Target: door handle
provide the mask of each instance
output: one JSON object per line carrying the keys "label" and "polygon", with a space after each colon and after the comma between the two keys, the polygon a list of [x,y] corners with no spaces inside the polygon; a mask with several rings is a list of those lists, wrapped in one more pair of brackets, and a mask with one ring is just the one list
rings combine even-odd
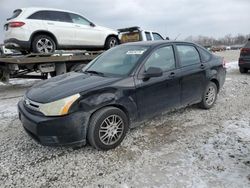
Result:
{"label": "door handle", "polygon": [[205,67],[204,63],[203,65],[202,63],[200,66],[201,69],[204,69]]}
{"label": "door handle", "polygon": [[173,72],[171,72],[169,76],[169,78],[174,78],[175,77],[175,73]]}
{"label": "door handle", "polygon": [[75,27],[81,27],[79,25],[75,25]]}
{"label": "door handle", "polygon": [[46,23],[49,25],[54,25],[54,23],[48,22]]}

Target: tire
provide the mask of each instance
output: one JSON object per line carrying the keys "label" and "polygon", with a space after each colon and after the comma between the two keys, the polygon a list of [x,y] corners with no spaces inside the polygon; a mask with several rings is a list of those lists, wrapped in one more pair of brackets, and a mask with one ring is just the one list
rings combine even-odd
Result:
{"label": "tire", "polygon": [[36,36],[35,36],[32,42],[32,52],[35,53],[53,53],[56,49],[56,45],[54,40],[50,37],[46,35],[38,35]]}
{"label": "tire", "polygon": [[239,69],[240,73],[247,73],[248,71],[248,69],[241,67]]}
{"label": "tire", "polygon": [[110,38],[109,36],[106,40],[105,45],[105,49],[107,50],[113,47],[114,47],[119,44],[119,42],[117,38],[112,36]]}
{"label": "tire", "polygon": [[210,109],[215,103],[217,98],[218,90],[218,89],[215,83],[213,82],[209,82],[209,83],[206,87],[205,91],[202,97],[202,101],[200,102],[199,106],[204,109]]}
{"label": "tire", "polygon": [[[121,110],[117,108],[113,107],[107,107],[100,110],[93,114],[92,118],[91,118],[88,130],[87,138],[90,144],[95,148],[99,150],[109,150],[117,147],[121,143],[125,136],[128,130],[129,126],[128,119],[125,113]],[[113,121],[114,122],[119,125],[117,130],[117,128],[116,124],[112,126]],[[110,122],[112,127],[108,128],[107,128],[109,124]]]}

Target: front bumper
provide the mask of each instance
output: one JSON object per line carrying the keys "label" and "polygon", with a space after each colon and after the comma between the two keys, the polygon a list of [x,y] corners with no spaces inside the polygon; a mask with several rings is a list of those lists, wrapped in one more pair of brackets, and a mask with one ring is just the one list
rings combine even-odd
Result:
{"label": "front bumper", "polygon": [[11,39],[4,40],[4,44],[6,48],[20,50],[30,50],[30,41],[23,41],[13,38],[9,38]]}
{"label": "front bumper", "polygon": [[39,143],[43,145],[51,146],[70,145],[86,145],[86,138],[87,126],[86,128],[87,123],[85,120],[84,114],[80,112],[76,112],[65,116],[57,117],[47,117],[39,115],[34,114],[28,111],[24,105],[23,101],[18,102],[19,118],[20,119],[26,132],[35,140]]}

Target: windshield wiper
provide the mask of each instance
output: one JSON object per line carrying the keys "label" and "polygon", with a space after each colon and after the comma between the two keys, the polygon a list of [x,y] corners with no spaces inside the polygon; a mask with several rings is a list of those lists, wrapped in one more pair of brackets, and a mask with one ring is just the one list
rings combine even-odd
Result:
{"label": "windshield wiper", "polygon": [[104,76],[104,73],[92,70],[86,70],[85,72],[98,75],[103,76]]}

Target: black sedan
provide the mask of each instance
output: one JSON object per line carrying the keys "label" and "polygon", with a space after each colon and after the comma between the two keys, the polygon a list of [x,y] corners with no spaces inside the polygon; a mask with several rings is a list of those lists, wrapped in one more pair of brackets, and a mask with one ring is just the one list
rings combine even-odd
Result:
{"label": "black sedan", "polygon": [[94,147],[101,150],[108,150],[116,147],[122,142],[128,129],[134,127],[144,120],[168,110],[198,103],[201,108],[208,109],[213,106],[217,98],[217,94],[224,83],[226,73],[222,58],[215,56],[202,47],[192,43],[172,41],[160,41],[156,42],[140,42],[121,45],[105,52],[91,62],[81,72],[73,72],[55,77],[37,84],[27,91],[24,97],[25,98],[18,103],[19,117],[23,124],[24,129],[37,141],[44,145],[85,145],[87,141]]}

